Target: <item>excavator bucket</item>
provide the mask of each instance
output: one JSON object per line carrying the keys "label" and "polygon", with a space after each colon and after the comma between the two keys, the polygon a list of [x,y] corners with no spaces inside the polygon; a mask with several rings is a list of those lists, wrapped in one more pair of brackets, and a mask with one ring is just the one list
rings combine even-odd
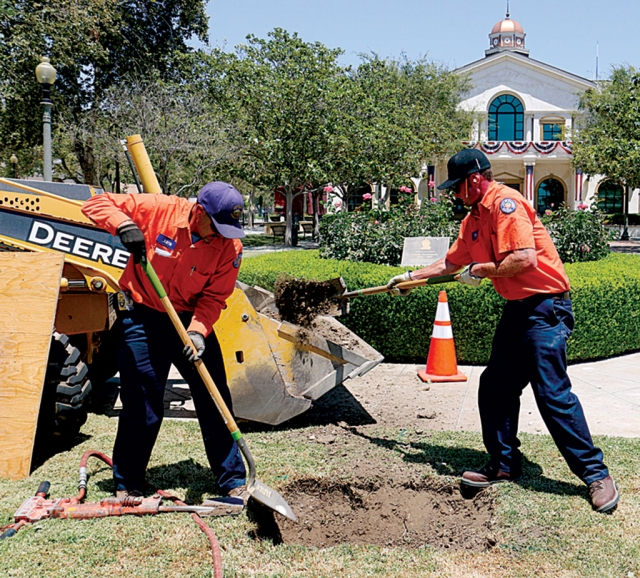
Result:
{"label": "excavator bucket", "polygon": [[294,417],[310,408],[312,402],[346,380],[364,374],[382,361],[383,356],[334,318],[330,316],[319,316],[308,328],[280,321],[273,294],[263,289],[238,283],[219,321],[214,327],[221,345],[233,400],[234,413],[239,418],[276,425]]}
{"label": "excavator bucket", "polygon": [[58,300],[64,257],[62,253],[10,253],[0,252],[0,364],[0,478],[22,479],[30,474],[33,447],[40,408],[51,338]]}

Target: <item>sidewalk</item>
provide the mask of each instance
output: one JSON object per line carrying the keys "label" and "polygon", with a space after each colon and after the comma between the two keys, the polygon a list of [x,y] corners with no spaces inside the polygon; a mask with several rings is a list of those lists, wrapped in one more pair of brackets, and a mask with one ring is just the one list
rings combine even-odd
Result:
{"label": "sidewalk", "polygon": [[[481,431],[477,399],[479,377],[485,367],[475,366],[459,366],[460,370],[469,378],[467,382],[423,384],[417,376],[417,370],[424,369],[424,365],[383,363],[366,375],[344,384],[361,405],[376,421],[393,423],[399,421],[391,414],[395,411],[405,413],[407,423],[415,415],[428,418],[420,420],[425,429],[453,431]],[[572,382],[572,391],[580,398],[592,435],[606,435],[628,437],[640,437],[640,352],[604,360],[570,365],[568,372]],[[549,434],[537,408],[531,386],[522,392],[519,431],[523,432]],[[402,392],[401,407],[391,408],[391,403],[397,403],[397,397],[388,393],[394,390]],[[384,384],[381,390],[376,384]]]}

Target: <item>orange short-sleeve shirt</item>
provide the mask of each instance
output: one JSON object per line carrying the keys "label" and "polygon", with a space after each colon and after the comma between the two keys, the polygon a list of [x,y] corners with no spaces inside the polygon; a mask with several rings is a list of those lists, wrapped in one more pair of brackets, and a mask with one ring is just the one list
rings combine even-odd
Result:
{"label": "orange short-sleeve shirt", "polygon": [[558,294],[569,290],[569,281],[557,251],[547,231],[538,217],[534,208],[516,190],[493,181],[481,200],[463,220],[458,238],[447,253],[447,260],[462,267],[473,262],[500,262],[513,250],[532,248],[536,251],[538,265],[536,269],[513,277],[491,279],[496,291],[508,300],[522,299],[538,293]]}

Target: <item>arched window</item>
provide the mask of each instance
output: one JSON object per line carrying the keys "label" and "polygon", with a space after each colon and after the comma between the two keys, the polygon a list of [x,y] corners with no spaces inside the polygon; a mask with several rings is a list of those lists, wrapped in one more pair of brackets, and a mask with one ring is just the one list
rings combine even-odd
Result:
{"label": "arched window", "polygon": [[598,203],[598,209],[604,213],[612,214],[619,213],[623,213],[624,197],[624,191],[621,185],[609,180],[600,183],[597,191]]}
{"label": "arched window", "polygon": [[558,180],[554,178],[547,178],[538,185],[537,194],[537,211],[541,216],[547,210],[556,211],[565,201],[565,190],[563,184]]}
{"label": "arched window", "polygon": [[489,141],[522,141],[524,121],[523,106],[519,99],[512,95],[505,94],[498,97],[493,100],[489,107],[488,123]]}

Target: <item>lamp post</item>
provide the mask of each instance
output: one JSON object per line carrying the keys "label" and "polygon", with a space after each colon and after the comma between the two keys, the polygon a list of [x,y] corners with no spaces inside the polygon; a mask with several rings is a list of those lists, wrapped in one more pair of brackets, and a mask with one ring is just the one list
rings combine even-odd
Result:
{"label": "lamp post", "polygon": [[43,160],[43,175],[45,181],[52,181],[52,160],[51,137],[51,110],[53,104],[50,97],[50,90],[56,78],[56,70],[50,63],[48,57],[41,57],[41,61],[36,68],[35,73],[38,81],[42,87],[42,104],[44,109],[43,118],[43,147],[44,151]]}
{"label": "lamp post", "polygon": [[16,155],[12,154],[9,160],[13,168],[13,175],[17,180],[17,169],[18,159]]}

